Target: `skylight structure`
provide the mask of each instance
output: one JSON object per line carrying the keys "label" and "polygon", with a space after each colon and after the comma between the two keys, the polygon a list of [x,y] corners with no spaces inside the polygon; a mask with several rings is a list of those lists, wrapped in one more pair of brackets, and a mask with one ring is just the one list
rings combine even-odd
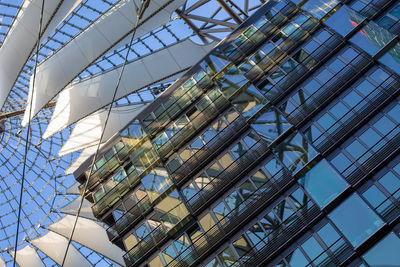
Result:
{"label": "skylight structure", "polygon": [[[31,264],[50,266],[60,264],[64,255],[51,254],[48,244],[57,245],[61,252],[72,228],[71,219],[75,217],[80,199],[78,189],[71,174],[83,161],[93,154],[101,132],[105,132],[105,141],[129,121],[127,114],[138,112],[160,95],[166,88],[211,50],[221,40],[266,1],[257,0],[152,0],[137,28],[134,42],[129,44],[129,35],[133,30],[136,18],[135,4],[140,7],[141,0],[0,0],[0,233],[0,265],[12,266],[18,225],[17,264],[24,266]],[[73,248],[67,258],[66,265],[73,265],[81,261],[88,265],[118,265],[123,263],[118,247],[105,249],[76,238],[72,242]],[[131,51],[111,115],[114,121],[103,130],[106,110],[111,101],[111,95],[128,49]],[[84,227],[89,225],[103,239],[105,231],[91,214],[89,205],[85,201],[76,231],[84,231]],[[23,169],[26,141],[28,146],[25,175]],[[23,175],[25,180],[21,204],[19,200]],[[26,140],[28,122],[31,126],[30,135]],[[36,56],[37,42],[40,47]],[[33,114],[29,118],[30,108]]]}

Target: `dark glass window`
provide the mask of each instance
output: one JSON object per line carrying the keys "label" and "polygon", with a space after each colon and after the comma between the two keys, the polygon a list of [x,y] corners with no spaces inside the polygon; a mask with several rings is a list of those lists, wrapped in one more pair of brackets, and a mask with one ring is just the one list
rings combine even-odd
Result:
{"label": "dark glass window", "polygon": [[338,0],[333,0],[329,1],[323,0],[308,0],[302,7],[302,9],[308,12],[317,18],[320,19],[334,8],[339,2]]}
{"label": "dark glass window", "polygon": [[358,24],[364,20],[364,17],[355,11],[350,8],[346,6],[342,6],[341,8],[337,10],[334,14],[325,21],[325,24],[333,29],[341,35],[344,36],[346,35],[354,29]]}
{"label": "dark glass window", "polygon": [[342,178],[329,164],[326,160],[323,160],[310,169],[299,181],[299,182],[311,196],[320,207],[324,207],[326,205],[332,200],[342,193],[347,186],[347,184]]}
{"label": "dark glass window", "polygon": [[400,75],[400,45],[398,44],[397,44],[392,48],[379,59],[380,60],[378,61],[387,66]]}
{"label": "dark glass window", "polygon": [[365,51],[372,56],[376,54],[378,51],[389,43],[389,41],[393,39],[394,35],[393,35],[373,22],[370,22],[365,26],[349,40],[357,45]]}
{"label": "dark glass window", "polygon": [[382,220],[375,214],[357,194],[354,194],[349,197],[340,205],[334,210],[327,215],[333,222],[347,238],[354,247],[358,247],[360,245],[369,237],[380,228],[384,224]]}
{"label": "dark glass window", "polygon": [[399,251],[400,245],[400,239],[394,233],[390,233],[377,244],[367,252],[363,255],[364,260],[371,266],[398,266],[400,262],[400,255]]}
{"label": "dark glass window", "polygon": [[276,147],[274,149],[276,156],[281,159],[284,164],[290,171],[295,172],[302,168],[305,165],[313,158],[317,155],[315,150],[309,143],[306,138],[299,133],[294,133],[283,141]]}

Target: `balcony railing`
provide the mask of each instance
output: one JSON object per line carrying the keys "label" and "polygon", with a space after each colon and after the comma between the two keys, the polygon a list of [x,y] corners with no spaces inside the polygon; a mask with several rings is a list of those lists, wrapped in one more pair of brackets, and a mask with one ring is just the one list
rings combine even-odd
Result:
{"label": "balcony railing", "polygon": [[[272,88],[268,90],[264,93],[267,98],[274,103],[277,104],[283,96],[287,93],[291,91],[291,88],[298,86],[299,83],[303,81],[307,73],[311,73],[310,69],[311,70],[315,69],[319,65],[323,64],[329,57],[332,54],[344,44],[343,40],[340,39],[335,36],[333,36],[325,42],[324,45],[321,45],[314,51],[304,59],[303,59],[301,63],[294,68],[284,77],[275,84]],[[261,88],[264,80],[260,80],[260,86]]]}
{"label": "balcony railing", "polygon": [[326,251],[321,252],[314,260],[313,262],[315,266],[340,266],[350,257],[353,252],[353,249],[342,237],[337,240],[328,248],[332,253],[333,254],[327,254]]}
{"label": "balcony railing", "polygon": [[359,125],[364,121],[369,118],[371,114],[374,114],[374,111],[379,111],[382,107],[386,105],[386,102],[390,101],[390,96],[396,94],[400,91],[400,82],[394,79],[392,82],[384,86],[384,88],[380,86],[376,89],[362,101],[358,105],[353,108],[353,111],[357,113],[353,116],[348,116],[344,117],[338,122],[337,122],[329,128],[327,130],[328,135],[322,135],[316,139],[313,143],[318,149],[320,152],[324,152],[338,143],[343,137],[346,133],[350,133]]}
{"label": "balcony railing", "polygon": [[[250,251],[243,254],[239,260],[242,262],[244,266],[262,266],[271,259],[278,250],[297,238],[310,225],[321,217],[322,213],[316,205],[309,199],[306,204],[301,207],[298,211],[285,220],[284,224],[279,225],[264,239],[255,244]],[[239,261],[235,262],[239,265]]]}
{"label": "balcony railing", "polygon": [[155,159],[155,160],[151,165],[146,168],[146,170],[140,173],[135,169],[125,177],[125,179],[120,182],[109,191],[99,200],[92,206],[92,211],[95,217],[101,216],[111,208],[118,200],[123,198],[130,190],[139,184],[142,177],[147,174],[147,170],[151,169],[153,166],[157,165],[160,161],[159,159]]}
{"label": "balcony railing", "polygon": [[221,95],[210,104],[206,107],[194,118],[187,124],[183,127],[173,136],[168,141],[158,148],[159,153],[160,157],[165,159],[169,157],[175,150],[177,150],[186,142],[196,133],[198,132],[219,114],[227,107],[229,106],[229,101],[222,95]]}
{"label": "balcony railing", "polygon": [[[265,187],[258,190],[260,192],[256,194],[256,201],[249,201],[249,198],[243,202],[220,221],[219,220],[219,225],[215,225],[200,237],[193,241],[192,245],[190,246],[171,262],[167,266],[180,267],[194,265],[204,258],[223,242],[231,235],[246,224],[251,218],[268,205],[268,198],[272,198],[277,192],[276,188],[270,186],[268,191]],[[307,226],[307,222],[311,222],[321,214],[322,214],[315,204],[309,199],[300,209],[285,221],[285,226],[281,225],[274,231],[269,236],[279,237],[282,234],[281,243],[285,242],[296,233]],[[276,247],[271,247],[270,250]]]}
{"label": "balcony railing", "polygon": [[248,70],[244,75],[253,82],[256,82],[277,65],[293,50],[313,32],[318,26],[318,22],[312,19],[311,18],[301,26],[302,27],[297,29],[288,36],[280,45],[269,52],[267,56],[262,59],[252,68]]}
{"label": "balcony railing", "polygon": [[289,119],[293,124],[298,125],[303,122],[308,120],[308,119],[318,108],[326,103],[328,103],[338,94],[345,89],[359,77],[358,73],[364,68],[368,66],[371,62],[371,60],[361,56],[360,56],[351,63],[355,66],[348,65],[340,71],[333,77],[327,83],[312,94],[309,98],[296,109],[288,115]]}
{"label": "balcony railing", "polygon": [[194,214],[198,214],[202,209],[213,201],[215,197],[220,196],[220,193],[241,178],[248,172],[254,168],[264,157],[269,151],[268,146],[261,141],[259,141],[256,143],[240,157],[232,163],[217,176],[213,180],[213,181],[204,186],[198,193],[191,198],[187,200],[188,207]]}
{"label": "balcony railing", "polygon": [[384,9],[387,5],[391,4],[391,1],[385,0],[375,0],[375,1],[368,3],[363,9],[359,10],[359,13],[371,18],[372,17],[378,12]]}
{"label": "balcony railing", "polygon": [[123,256],[126,266],[134,266],[144,257],[150,253],[154,250],[157,249],[157,245],[168,239],[167,233],[169,229],[162,224],[159,224],[154,230],[145,237],[137,244],[132,248]]}
{"label": "balcony railing", "polygon": [[103,214],[108,210],[121,198],[126,194],[129,190],[140,182],[140,176],[136,169],[126,176],[123,181],[121,181],[109,191],[99,200],[92,206],[92,211],[95,217],[99,216]]}
{"label": "balcony railing", "polygon": [[144,218],[147,213],[152,209],[152,205],[150,200],[147,195],[143,198],[125,213],[124,213],[122,217],[117,220],[113,226],[109,227],[106,231],[109,238],[112,242],[116,238],[123,236],[126,232],[130,230],[134,225]]}
{"label": "balcony railing", "polygon": [[198,99],[202,94],[201,92],[197,95],[189,94],[194,88],[199,90],[202,92],[206,91],[212,86],[213,82],[207,77],[209,76],[205,76],[199,81],[191,88],[186,92],[185,92],[163,112],[156,117],[153,121],[144,127],[147,133],[152,136],[158,132],[161,128],[174,119],[184,110],[192,103]]}
{"label": "balcony railing", "polygon": [[206,144],[195,153],[188,159],[176,170],[171,174],[172,179],[174,180],[175,184],[180,185],[185,182],[186,178],[193,176],[197,172],[213,158],[217,154],[220,152],[228,145],[246,129],[248,125],[245,118],[239,115],[235,119],[220,132],[215,136]]}
{"label": "balcony railing", "polygon": [[[298,9],[296,7],[293,3],[289,2],[289,3],[273,16],[266,15],[268,22],[263,25],[264,26],[259,27],[258,31],[264,34],[264,38],[261,39],[255,42],[253,41],[246,41],[240,44],[237,44],[239,48],[235,48],[229,47],[228,50],[231,50],[225,54],[232,62],[237,63],[241,61],[247,56],[253,52],[256,47],[262,43],[281,27],[293,16],[297,13]],[[247,37],[251,40],[252,36]],[[232,42],[235,43],[235,41]]]}
{"label": "balcony railing", "polygon": [[398,153],[400,149],[399,150],[400,138],[400,124],[392,130],[382,139],[365,152],[357,161],[357,162],[350,165],[344,172],[353,169],[355,169],[348,174],[344,174],[347,181],[352,185],[356,184],[366,176],[374,169],[387,159],[393,153]]}
{"label": "balcony railing", "polygon": [[[119,150],[99,168],[95,171],[92,174],[89,178],[88,187],[90,189],[91,189],[96,185],[101,182],[105,179],[109,177],[109,175],[113,173],[118,167],[120,167],[129,154],[131,147],[126,144]],[[89,174],[90,170],[86,171],[87,176]]]}
{"label": "balcony railing", "polygon": [[[156,250],[165,242],[169,239],[169,236],[173,234],[186,224],[185,220],[190,217],[188,213],[186,216],[182,218],[179,222],[175,223],[173,227],[168,227],[161,223],[151,231],[148,235],[143,238],[132,248],[123,256],[126,266],[137,266],[144,258],[152,253]],[[174,208],[179,209],[185,205],[181,203]],[[164,216],[169,216],[168,212]],[[161,218],[160,221],[166,221]]]}
{"label": "balcony railing", "polygon": [[[386,222],[391,223],[395,220],[400,216],[400,207],[394,203],[392,202],[390,198],[387,198],[384,200],[378,205],[374,208],[375,211],[383,217]],[[391,194],[392,197],[398,200],[399,200],[399,197],[395,197],[399,195],[400,195],[400,189],[397,190]]]}

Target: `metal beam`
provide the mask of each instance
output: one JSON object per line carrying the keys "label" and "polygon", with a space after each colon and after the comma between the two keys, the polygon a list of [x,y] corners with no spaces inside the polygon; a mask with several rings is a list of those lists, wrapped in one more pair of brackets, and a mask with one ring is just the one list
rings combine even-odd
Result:
{"label": "metal beam", "polygon": [[241,24],[243,21],[240,17],[225,1],[226,0],[216,0],[219,4],[232,18],[237,24]]}
{"label": "metal beam", "polygon": [[[18,110],[4,113],[0,113],[0,121],[3,121],[7,119],[12,117],[16,117],[24,114],[25,113],[25,109],[20,109],[22,110]],[[50,102],[44,106],[44,109],[46,109],[50,108],[55,107],[56,103],[56,101],[51,101],[53,102]]]}
{"label": "metal beam", "polygon": [[196,20],[201,21],[208,23],[225,26],[231,28],[231,29],[235,29],[238,25],[233,23],[221,20],[214,19],[206,17],[196,15],[192,14],[186,14],[185,17]]}
{"label": "metal beam", "polygon": [[199,29],[188,19],[184,16],[183,12],[179,10],[177,10],[175,11],[178,16],[179,17],[194,31],[201,40],[203,42],[206,44],[208,43],[206,38],[201,34]]}

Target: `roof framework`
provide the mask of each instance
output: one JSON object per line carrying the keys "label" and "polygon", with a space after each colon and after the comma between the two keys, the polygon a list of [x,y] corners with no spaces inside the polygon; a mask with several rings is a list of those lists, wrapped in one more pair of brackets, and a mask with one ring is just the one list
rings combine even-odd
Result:
{"label": "roof framework", "polygon": [[[199,58],[194,58],[190,61],[182,62],[170,51],[184,44],[186,48],[200,49],[205,53],[234,29],[262,4],[265,0],[170,0],[177,3],[172,10],[160,5],[158,12],[170,12],[166,21],[157,18],[156,13],[148,15],[157,22],[150,27],[145,27],[129,47],[127,38],[122,37],[116,42],[112,42],[84,66],[78,68],[68,82],[60,87],[54,96],[50,98],[31,121],[26,177],[22,203],[18,203],[24,153],[26,127],[22,126],[27,107],[31,78],[35,64],[34,41],[31,47],[25,48],[27,54],[21,60],[21,66],[15,69],[16,78],[11,80],[11,84],[0,113],[0,264],[3,260],[8,265],[12,264],[17,222],[20,225],[17,255],[23,255],[17,263],[22,266],[30,266],[29,263],[42,261],[45,266],[57,265],[59,259],[45,248],[35,245],[37,240],[51,236],[61,245],[65,237],[54,231],[54,226],[65,218],[74,214],[74,209],[79,198],[75,189],[74,178],[64,172],[78,159],[79,153],[75,152],[60,156],[59,151],[67,142],[74,128],[82,121],[101,111],[109,102],[102,102],[65,123],[56,130],[47,127],[54,118],[54,112],[65,91],[96,80],[101,80],[112,72],[117,72],[123,63],[125,53],[129,49],[130,55],[128,63],[143,62],[169,50],[169,60],[176,60],[178,68],[174,72],[161,75],[161,70],[154,71],[155,66],[149,64],[147,72],[156,72],[146,83],[134,88],[127,87],[114,104],[117,111],[126,107],[139,105],[152,101]],[[58,5],[52,10],[54,17],[48,17],[46,33],[40,42],[40,47],[38,56],[39,66],[58,56],[71,44],[87,33],[89,29],[102,20],[118,6],[139,0],[57,0]],[[42,2],[37,0],[0,0],[0,52],[6,48],[6,43],[10,40],[18,25],[15,19],[27,10],[23,8]],[[109,266],[117,264],[115,258],[111,260],[86,244],[73,240],[73,244],[76,257],[87,260],[88,265],[104,264]],[[134,14],[133,10],[123,10],[126,18]],[[83,213],[81,217],[92,220],[89,213]],[[17,213],[21,206],[21,220],[17,221]],[[93,148],[89,146],[85,150],[89,156]],[[106,38],[113,32],[102,32]],[[43,139],[46,130],[52,132]]]}

